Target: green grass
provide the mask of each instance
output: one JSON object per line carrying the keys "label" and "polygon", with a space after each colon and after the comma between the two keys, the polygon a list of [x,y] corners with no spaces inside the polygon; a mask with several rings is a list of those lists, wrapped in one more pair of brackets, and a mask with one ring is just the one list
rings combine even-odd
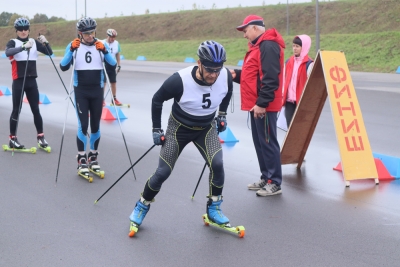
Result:
{"label": "green grass", "polygon": [[[384,32],[376,34],[342,34],[320,35],[320,49],[334,51],[344,51],[350,70],[354,71],[377,72],[384,72],[391,73],[395,72],[400,63],[400,49],[398,49],[398,40],[400,40],[400,32]],[[134,60],[140,55],[146,57],[148,61],[162,61],[183,62],[186,57],[190,57],[197,59],[196,51],[198,46],[203,40],[172,41],[135,43],[121,43],[121,53],[127,59]],[[239,37],[235,39],[221,39],[217,41],[223,44],[227,52],[227,65],[237,65],[238,61],[244,58],[247,48],[247,40]],[[285,54],[285,60],[292,55],[291,44],[292,36],[284,36],[286,45]],[[315,36],[311,36],[313,43],[309,53],[312,58],[316,57],[315,40]],[[64,54],[64,47],[54,47],[56,57]]]}
{"label": "green grass", "polygon": [[[337,51],[344,51],[349,67],[351,71],[380,72],[394,73],[400,64],[400,49],[398,49],[398,40],[400,40],[400,32],[382,32],[375,34],[333,34],[320,36],[320,48],[324,50]],[[139,55],[145,56],[150,61],[164,61],[183,62],[186,57],[192,57],[197,59],[196,51],[198,46],[203,40],[173,41],[134,43],[121,43],[122,54],[127,59],[135,60]],[[235,39],[222,39],[216,40],[225,46],[227,53],[227,65],[237,65],[238,61],[243,58],[247,49],[247,40],[239,37]],[[285,50],[285,58],[291,57],[292,53],[291,47],[292,36],[284,36],[285,42],[287,47]],[[315,45],[315,36],[311,36],[313,44],[309,54],[314,59],[316,54]],[[64,47],[54,47],[54,50],[61,50],[54,53],[58,56],[63,56]]]}
{"label": "green grass", "polygon": [[[274,27],[282,34],[286,34],[286,1],[281,1],[283,4],[254,7],[187,11],[135,16],[98,19],[98,32],[99,38],[105,38],[104,34],[107,28],[114,28],[118,30],[118,39],[121,43],[122,53],[126,59],[135,59],[140,55],[144,56],[150,61],[172,61],[183,62],[186,57],[192,57],[196,59],[196,51],[199,44],[205,40],[215,40],[224,45],[227,51],[228,60],[227,64],[234,65],[243,58],[247,49],[247,42],[235,28],[247,14],[257,14],[263,16],[267,27]],[[320,47],[325,50],[344,51],[351,71],[381,72],[394,73],[400,64],[400,49],[398,49],[400,13],[400,0],[340,0],[338,1],[320,1]],[[309,55],[314,59],[316,54],[315,45],[315,3],[290,4],[290,33],[284,37],[287,47],[285,51],[286,58],[292,55],[291,42],[295,34],[309,34],[314,42]],[[39,32],[45,34],[55,50],[61,50],[55,54],[61,56],[67,43],[76,36],[74,21],[50,24],[38,24],[32,27],[32,33],[34,37]],[[14,28],[0,28],[0,36],[5,40],[14,35]]]}

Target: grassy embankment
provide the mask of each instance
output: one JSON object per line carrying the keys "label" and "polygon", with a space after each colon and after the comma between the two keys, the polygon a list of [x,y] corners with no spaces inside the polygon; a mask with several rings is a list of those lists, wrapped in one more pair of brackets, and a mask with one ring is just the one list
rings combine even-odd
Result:
{"label": "grassy embankment", "polygon": [[[394,72],[400,64],[400,49],[399,44],[400,36],[400,32],[385,32],[377,34],[342,34],[322,35],[320,42],[320,48],[324,50],[344,51],[350,70],[355,71],[378,72]],[[132,44],[123,44],[121,47],[123,55],[127,58],[134,59],[139,55],[145,55],[147,60],[162,61],[182,61],[187,57],[192,57],[196,59],[196,48],[203,39],[197,39],[199,40],[181,41],[153,42]],[[217,41],[224,45],[227,51],[228,58],[227,65],[236,65],[241,58],[242,60],[248,46],[244,38],[236,38],[234,39],[217,39]],[[292,37],[284,36],[286,44],[285,57],[288,58],[291,54],[291,45]],[[314,43],[308,55],[315,59],[316,51]],[[310,37],[314,40],[314,35]]]}
{"label": "grassy embankment", "polygon": [[[106,28],[115,28],[118,32],[118,39],[121,43],[122,53],[126,59],[136,59],[140,54],[153,61],[176,61],[181,62],[187,57],[196,58],[196,51],[200,42],[209,39],[215,40],[223,44],[226,48],[228,56],[228,64],[236,65],[239,60],[243,58],[247,48],[246,40],[242,38],[242,34],[234,29],[249,14],[256,14],[263,16],[267,27],[275,27],[284,37],[287,47],[285,54],[286,59],[292,54],[291,47],[291,41],[296,34],[309,34],[314,42],[310,52],[310,57],[315,57],[315,3],[289,4],[290,29],[289,36],[286,31],[286,4],[241,8],[231,8],[212,10],[198,10],[136,16],[96,19],[98,23],[98,37],[104,39]],[[319,6],[320,14],[320,48],[326,50],[344,51],[351,71],[387,72],[395,72],[400,63],[399,27],[400,23],[400,9],[399,0],[343,0],[334,2],[320,2]],[[61,56],[66,44],[75,37],[75,21],[32,25],[31,36],[37,36],[38,32],[45,34],[55,50],[60,50],[55,54]],[[0,28],[0,36],[5,41],[15,34],[13,28]]]}

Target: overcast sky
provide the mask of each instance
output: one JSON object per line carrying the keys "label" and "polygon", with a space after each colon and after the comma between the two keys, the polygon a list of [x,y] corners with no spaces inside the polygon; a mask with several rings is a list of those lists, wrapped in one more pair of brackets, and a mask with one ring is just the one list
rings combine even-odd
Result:
{"label": "overcast sky", "polygon": [[[86,0],[86,15],[95,18],[104,18],[106,13],[108,17],[124,15],[143,15],[148,8],[151,14],[168,12],[175,12],[181,10],[191,10],[194,3],[201,9],[211,9],[214,3],[217,8],[236,7],[240,5],[243,7],[250,6],[261,6],[263,2],[267,5],[274,5],[279,3],[283,4],[290,3],[311,2],[311,0],[220,0],[166,0]],[[17,13],[31,18],[37,13],[45,14],[49,17],[53,16],[62,17],[68,20],[75,20],[77,12],[78,18],[85,13],[85,0],[20,0],[14,1],[4,0],[0,0],[1,12]]]}

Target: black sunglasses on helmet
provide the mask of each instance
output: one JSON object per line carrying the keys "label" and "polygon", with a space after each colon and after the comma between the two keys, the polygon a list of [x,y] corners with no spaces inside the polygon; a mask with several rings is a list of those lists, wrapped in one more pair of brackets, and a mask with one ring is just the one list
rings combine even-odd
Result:
{"label": "black sunglasses on helmet", "polygon": [[207,67],[203,65],[203,68],[207,71],[205,72],[212,73],[220,73],[222,69],[222,67],[217,68],[213,68]]}

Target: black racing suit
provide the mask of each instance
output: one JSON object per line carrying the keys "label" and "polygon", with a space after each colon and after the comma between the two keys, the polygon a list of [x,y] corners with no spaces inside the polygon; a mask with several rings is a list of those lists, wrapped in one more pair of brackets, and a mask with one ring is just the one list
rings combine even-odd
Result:
{"label": "black racing suit", "polygon": [[[35,126],[38,134],[43,133],[43,122],[39,108],[39,93],[36,81],[37,75],[36,60],[29,60],[27,65],[27,61],[17,61],[11,60],[12,68],[12,77],[13,75],[12,93],[13,109],[10,118],[10,135],[16,136],[17,124],[19,117],[20,108],[22,108],[21,98],[24,92],[30,105],[33,114]],[[15,47],[16,45],[15,40],[10,40],[6,46],[5,55],[11,59],[13,56],[23,51],[22,46]],[[43,44],[36,40],[35,40],[37,51],[50,56],[53,52],[49,44]],[[29,37],[24,39],[17,37],[18,40],[24,42],[28,41]],[[23,87],[24,77],[25,77],[24,89]],[[26,72],[26,78],[25,75],[25,70]]]}
{"label": "black racing suit", "polygon": [[[163,102],[173,98],[174,101],[165,136],[165,142],[161,148],[158,168],[155,172],[148,180],[146,184],[142,195],[145,200],[150,201],[156,196],[161,188],[162,183],[169,177],[180,154],[184,148],[188,143],[193,142],[205,160],[210,169],[209,182],[209,192],[210,196],[218,196],[222,194],[224,179],[224,173],[222,149],[214,121],[215,116],[215,112],[206,116],[197,116],[189,114],[182,109],[179,104],[184,91],[183,83],[180,75],[177,72],[167,79],[158,91],[154,95],[152,101],[152,114],[153,128],[161,128],[161,115]],[[227,77],[228,91],[219,106],[219,111],[226,113],[232,93],[233,86],[231,73],[227,70]],[[196,78],[196,72],[198,68],[196,65],[191,72],[194,81],[201,86],[208,87],[204,82]]]}

